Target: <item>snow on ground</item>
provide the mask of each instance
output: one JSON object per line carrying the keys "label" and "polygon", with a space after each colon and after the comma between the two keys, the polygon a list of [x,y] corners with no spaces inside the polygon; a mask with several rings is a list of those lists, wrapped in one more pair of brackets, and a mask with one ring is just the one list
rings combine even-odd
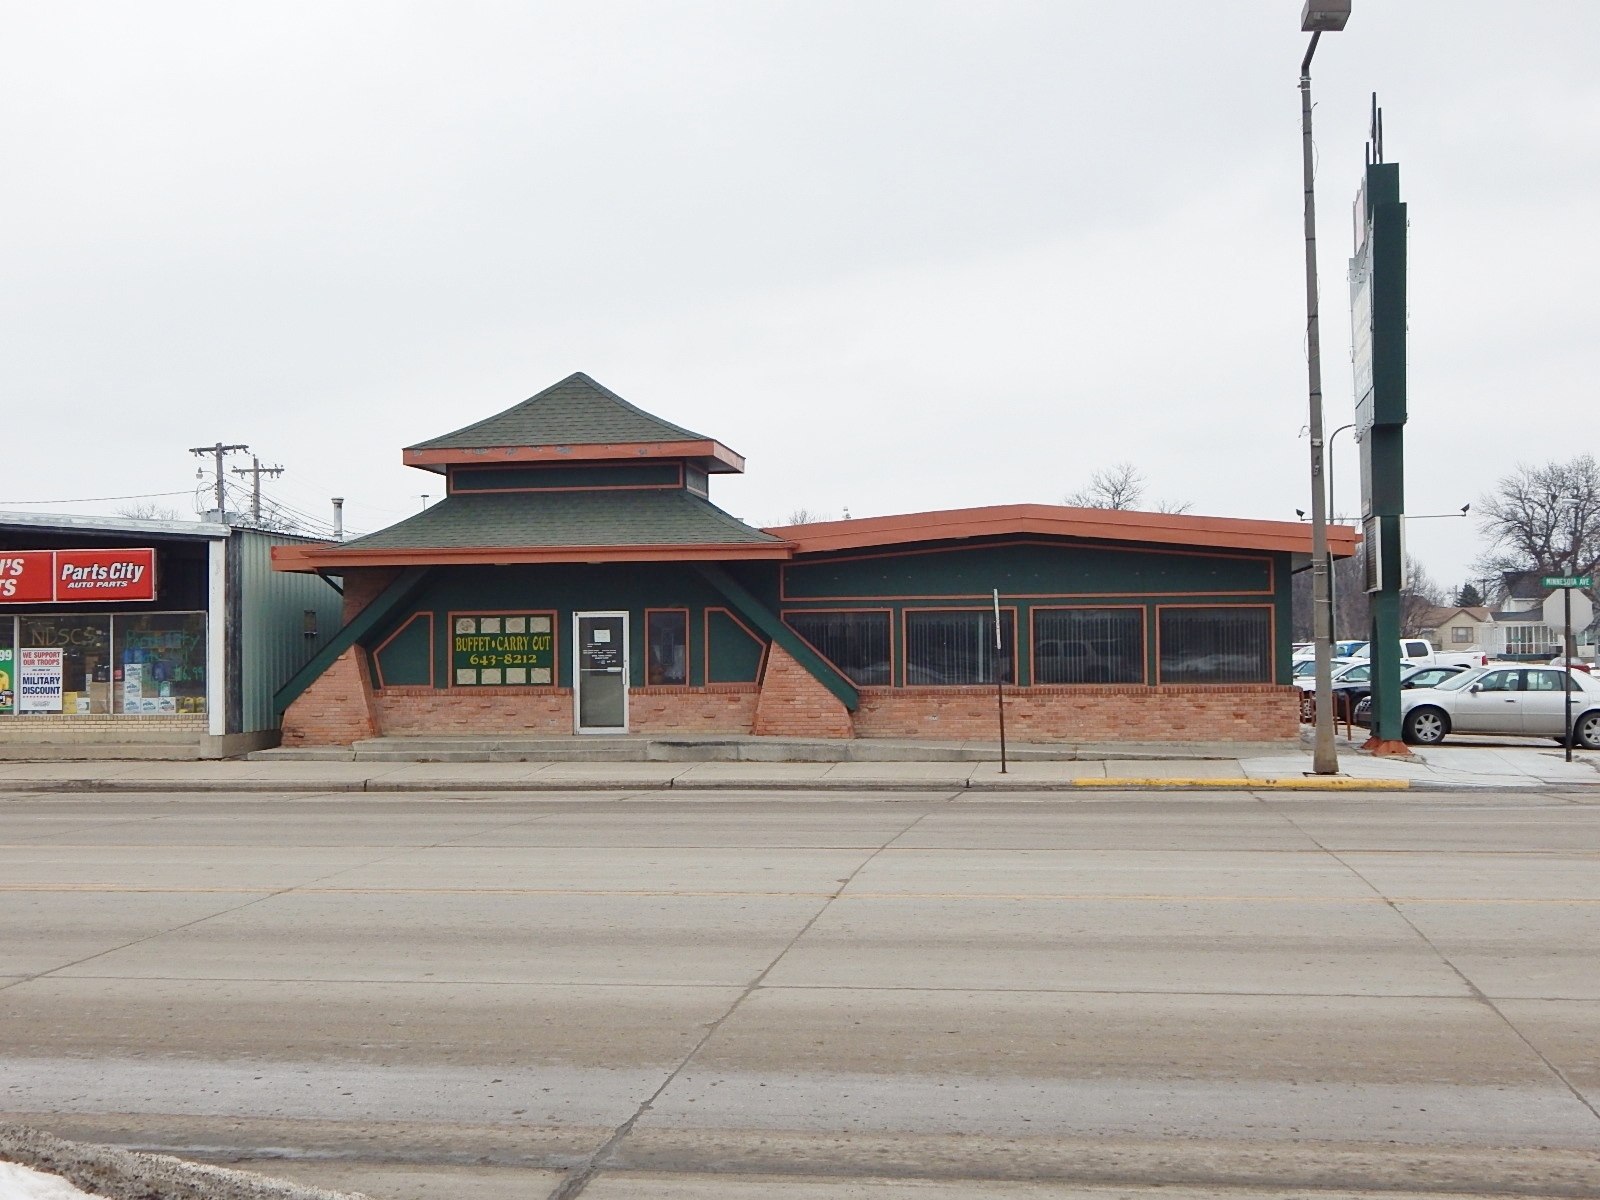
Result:
{"label": "snow on ground", "polygon": [[59,1176],[43,1173],[21,1165],[7,1162],[0,1162],[0,1200],[82,1200],[92,1195],[78,1189]]}

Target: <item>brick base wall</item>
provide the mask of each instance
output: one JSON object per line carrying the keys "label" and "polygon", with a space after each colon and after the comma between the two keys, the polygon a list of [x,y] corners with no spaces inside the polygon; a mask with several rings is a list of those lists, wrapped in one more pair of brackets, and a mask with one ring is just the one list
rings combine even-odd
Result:
{"label": "brick base wall", "polygon": [[[779,646],[771,649],[763,683],[632,689],[629,702],[630,731],[640,734],[690,733],[835,738],[863,737],[992,741],[997,739],[995,693],[990,687],[862,688],[860,709],[853,715]],[[1080,685],[1006,690],[1007,735],[1018,742],[1087,741],[1288,741],[1299,736],[1299,688],[1270,685],[1169,686]],[[348,651],[291,706],[283,721],[284,745],[336,745],[379,735],[497,735],[568,736],[574,732],[571,689],[394,687],[373,691],[364,657]]]}
{"label": "brick base wall", "polygon": [[[1157,686],[1082,685],[1069,687],[1008,688],[1005,694],[1007,737],[1020,742],[1083,741],[1271,741],[1296,739],[1299,729],[1298,688],[1269,685]],[[864,688],[854,720],[855,736],[868,737],[994,741],[998,738],[995,690],[988,687],[916,687],[912,688]]]}
{"label": "brick base wall", "polygon": [[753,730],[760,688],[757,684],[711,684],[703,688],[663,686],[646,687],[630,690],[629,719],[632,732],[643,734],[670,733],[707,733],[749,735]]}
{"label": "brick base wall", "polygon": [[[567,688],[533,690],[519,687],[482,687],[442,690],[423,687],[391,687],[377,691],[373,697],[378,727],[384,735],[403,736],[428,735],[459,736],[494,735],[568,736],[574,733],[573,692]],[[632,733],[705,733],[750,734],[759,690],[755,684],[731,684],[702,687],[647,687],[630,690],[628,714]]]}
{"label": "brick base wall", "polygon": [[761,685],[752,732],[758,735],[818,738],[849,738],[855,736],[850,713],[842,703],[775,642],[770,647]]}
{"label": "brick base wall", "polygon": [[365,654],[356,646],[346,651],[293,702],[284,714],[282,724],[282,746],[349,745],[354,741],[375,736],[377,730],[370,677]]}
{"label": "brick base wall", "polygon": [[473,736],[503,734],[566,736],[574,733],[572,690],[564,688],[482,687],[443,690],[424,687],[390,687],[377,692],[374,698],[378,727],[385,736],[439,735],[444,736]]}

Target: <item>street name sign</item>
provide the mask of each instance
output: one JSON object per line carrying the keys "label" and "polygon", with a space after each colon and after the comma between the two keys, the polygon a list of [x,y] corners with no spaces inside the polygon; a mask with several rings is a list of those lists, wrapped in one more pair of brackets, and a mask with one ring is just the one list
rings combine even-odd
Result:
{"label": "street name sign", "polygon": [[1593,575],[1582,575],[1580,576],[1545,576],[1541,578],[1541,586],[1548,588],[1589,588],[1593,586]]}

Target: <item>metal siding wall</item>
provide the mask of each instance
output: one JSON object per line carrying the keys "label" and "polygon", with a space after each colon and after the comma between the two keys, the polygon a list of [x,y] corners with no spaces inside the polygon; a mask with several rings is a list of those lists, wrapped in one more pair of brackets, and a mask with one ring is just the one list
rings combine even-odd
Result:
{"label": "metal siding wall", "polygon": [[[272,545],[299,543],[298,539],[240,529],[234,533],[238,546],[241,617],[240,626],[242,733],[275,728],[278,723],[272,705],[273,694],[339,629],[342,623],[342,600],[332,587],[315,575],[272,571],[270,553]],[[318,635],[315,639],[303,635],[304,611],[317,611]]]}

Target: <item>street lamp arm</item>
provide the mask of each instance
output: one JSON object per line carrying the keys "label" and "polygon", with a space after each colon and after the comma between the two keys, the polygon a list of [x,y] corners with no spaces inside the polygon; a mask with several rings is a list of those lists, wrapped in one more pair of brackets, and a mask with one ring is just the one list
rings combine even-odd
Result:
{"label": "street lamp arm", "polygon": [[1311,62],[1319,43],[1321,30],[1313,32],[1301,66],[1301,78],[1306,80],[1309,76]]}

